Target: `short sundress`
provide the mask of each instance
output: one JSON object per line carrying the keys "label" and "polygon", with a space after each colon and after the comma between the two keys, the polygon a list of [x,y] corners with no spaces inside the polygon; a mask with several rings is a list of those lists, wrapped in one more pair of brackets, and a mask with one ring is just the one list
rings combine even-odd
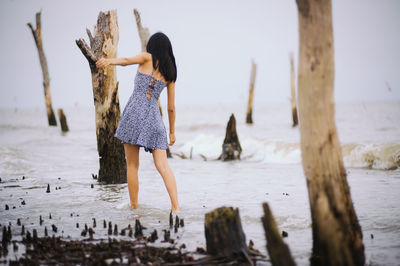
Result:
{"label": "short sundress", "polygon": [[127,143],[143,147],[147,151],[151,153],[153,149],[167,149],[168,147],[166,129],[163,122],[157,101],[162,91],[167,85],[162,81],[154,78],[154,68],[151,75],[137,71],[137,72],[134,82],[134,89],[124,109],[114,136],[119,139],[123,143]]}

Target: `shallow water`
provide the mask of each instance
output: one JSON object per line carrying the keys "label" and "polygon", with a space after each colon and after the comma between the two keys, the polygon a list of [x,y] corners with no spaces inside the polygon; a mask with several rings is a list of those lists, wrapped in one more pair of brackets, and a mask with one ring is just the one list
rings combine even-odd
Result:
{"label": "shallow water", "polygon": [[[307,265],[312,245],[310,213],[306,186],[301,163],[298,128],[291,129],[289,110],[285,104],[259,108],[256,104],[254,112],[254,126],[248,126],[243,123],[245,110],[237,107],[210,106],[206,108],[192,107],[177,107],[177,144],[171,148],[172,152],[183,153],[188,156],[192,148],[193,160],[183,160],[176,156],[169,161],[177,180],[180,201],[185,221],[185,227],[172,237],[185,244],[188,250],[193,250],[198,246],[205,247],[204,226],[204,214],[220,206],[231,206],[239,208],[246,239],[252,239],[259,250],[266,254],[264,233],[260,220],[262,213],[262,202],[269,202],[280,229],[290,234],[285,238],[298,265]],[[16,223],[18,217],[28,230],[36,228],[40,237],[44,234],[44,226],[50,227],[54,222],[58,227],[58,235],[79,239],[84,224],[92,225],[92,218],[96,218],[97,224],[94,237],[108,239],[107,230],[102,228],[103,219],[117,223],[120,230],[129,224],[133,225],[136,218],[140,218],[142,225],[147,226],[146,235],[156,228],[161,235],[161,230],[168,229],[169,199],[161,179],[154,167],[151,155],[140,150],[139,186],[139,210],[130,210],[127,185],[97,185],[90,175],[98,171],[93,109],[74,108],[65,110],[71,131],[65,135],[60,134],[60,128],[47,127],[45,113],[41,110],[0,110],[0,202],[0,225],[12,223],[13,240],[18,239],[20,230]],[[353,200],[363,232],[367,263],[382,265],[397,265],[400,260],[400,195],[400,169],[384,170],[399,166],[400,150],[400,104],[338,105],[336,119]],[[236,114],[238,134],[243,148],[242,161],[224,163],[213,160],[219,155],[227,121],[231,112]],[[44,222],[43,226],[39,226],[39,215],[43,216]],[[45,193],[48,183],[51,187],[51,193]],[[6,203],[11,207],[7,212],[3,207]],[[203,161],[201,154],[207,157],[209,161]],[[80,228],[75,228],[78,221]],[[26,205],[20,203],[25,199]]]}

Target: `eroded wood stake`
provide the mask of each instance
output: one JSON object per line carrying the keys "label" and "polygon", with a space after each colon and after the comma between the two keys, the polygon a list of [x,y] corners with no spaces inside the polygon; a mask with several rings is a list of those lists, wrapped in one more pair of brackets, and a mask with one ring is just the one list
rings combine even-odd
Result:
{"label": "eroded wood stake", "polygon": [[232,114],[228,122],[226,129],[226,134],[222,147],[222,153],[219,157],[218,160],[226,161],[240,159],[240,155],[242,150],[237,133],[236,128],[236,120],[234,116],[234,114]]}
{"label": "eroded wood stake", "polygon": [[211,212],[205,214],[205,231],[207,250],[208,254],[228,257],[239,256],[248,256],[248,249],[246,242],[245,235],[243,231],[239,214],[239,210],[231,207],[222,207],[214,210]]}
{"label": "eroded wood stake", "polygon": [[311,261],[311,265],[364,265],[365,261],[364,248],[361,229],[353,205],[342,157],[340,144],[337,133],[334,117],[334,99],[333,95],[334,75],[334,60],[332,18],[332,8],[330,0],[323,1],[315,0],[297,0],[300,40],[298,78],[298,93],[302,159],[303,166],[307,182],[312,220],[313,246]]}
{"label": "eroded wood stake", "polygon": [[62,132],[68,132],[69,130],[65,114],[64,115],[63,109],[59,108],[58,111],[58,115],[61,127]]}
{"label": "eroded wood stake", "polygon": [[94,101],[96,117],[96,130],[100,169],[99,167],[98,181],[109,183],[126,183],[126,166],[123,146],[118,139],[113,136],[118,125],[120,117],[120,110],[118,92],[118,83],[116,79],[116,73],[115,66],[109,66],[103,69],[97,69],[95,63],[100,57],[113,58],[117,56],[117,46],[119,37],[117,21],[117,14],[115,10],[100,13],[98,16],[97,25],[95,25],[93,35],[87,28],[87,32],[90,42],[90,48],[87,44],[84,39],[75,40],[81,51],[88,61],[91,70]]}
{"label": "eroded wood stake", "polygon": [[298,124],[298,118],[296,102],[296,96],[295,85],[296,81],[294,64],[293,53],[291,53],[290,56],[291,77],[291,104],[292,116],[293,122],[292,127],[296,127]]}
{"label": "eroded wood stake", "polygon": [[50,87],[50,81],[48,69],[47,60],[44,53],[42,41],[41,26],[41,11],[36,14],[36,29],[34,29],[31,23],[27,23],[27,26],[31,29],[38,52],[41,67],[43,76],[43,83],[45,100],[47,117],[48,117],[48,122],[50,126],[57,126],[57,122],[55,116],[52,106]]}
{"label": "eroded wood stake", "polygon": [[[149,39],[150,37],[150,33],[148,28],[147,27],[143,27],[141,20],[140,12],[136,9],[134,9],[133,12],[135,16],[137,26],[138,30],[139,37],[141,41],[141,46],[142,52],[146,52],[147,51],[146,47]],[[161,105],[160,100],[159,98],[157,102],[161,116],[163,116],[162,108]],[[167,155],[168,158],[172,158],[172,155],[170,151],[169,146],[166,151]]]}
{"label": "eroded wood stake", "polygon": [[252,124],[253,122],[252,115],[253,105],[254,91],[256,75],[256,72],[257,66],[253,59],[252,61],[252,64],[250,80],[249,94],[247,110],[246,121],[247,124]]}
{"label": "eroded wood stake", "polygon": [[281,265],[282,266],[291,266],[296,265],[292,257],[289,249],[282,239],[281,235],[279,232],[278,227],[276,223],[272,213],[267,203],[263,203],[264,216],[261,218],[263,225],[267,242],[267,248],[271,261],[272,265],[277,266]]}

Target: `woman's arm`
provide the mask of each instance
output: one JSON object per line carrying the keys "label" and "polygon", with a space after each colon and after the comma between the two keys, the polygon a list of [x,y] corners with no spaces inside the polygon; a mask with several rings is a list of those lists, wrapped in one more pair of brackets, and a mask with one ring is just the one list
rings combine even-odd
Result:
{"label": "woman's arm", "polygon": [[100,58],[96,63],[96,67],[101,68],[108,67],[106,66],[113,65],[118,65],[125,66],[135,64],[142,64],[149,60],[151,60],[151,54],[150,54],[146,52],[143,52],[133,57],[110,58]]}
{"label": "woman's arm", "polygon": [[167,90],[168,88],[168,103],[167,110],[168,108],[169,128],[169,134],[170,140],[169,145],[173,145],[174,144],[176,140],[175,135],[175,106],[174,102],[175,94],[175,82],[170,82],[168,85]]}

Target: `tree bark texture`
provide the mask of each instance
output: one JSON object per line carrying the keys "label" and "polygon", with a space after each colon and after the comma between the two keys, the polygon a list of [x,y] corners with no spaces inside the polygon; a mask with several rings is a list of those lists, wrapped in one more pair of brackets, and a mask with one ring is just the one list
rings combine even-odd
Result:
{"label": "tree bark texture", "polygon": [[273,266],[292,266],[296,265],[291,255],[290,251],[288,247],[284,242],[279,232],[278,227],[271,211],[268,204],[264,203],[263,205],[264,215],[261,219],[263,224],[267,242],[267,249]]}
{"label": "tree bark texture", "polygon": [[365,261],[362,233],[352,202],[349,186],[347,182],[346,171],[343,165],[341,150],[334,118],[334,100],[333,96],[334,76],[334,57],[331,1],[305,0],[297,0],[300,40],[298,76],[298,92],[301,139],[302,161],[308,188],[312,219],[313,247],[311,265],[364,265]]}
{"label": "tree bark texture", "polygon": [[[140,12],[136,9],[134,9],[133,12],[135,16],[137,26],[138,30],[139,37],[141,41],[141,46],[142,52],[146,52],[147,51],[146,47],[149,39],[150,37],[150,33],[148,28],[147,27],[143,27],[141,20]],[[157,100],[159,101],[157,101],[159,109],[161,116],[163,115],[160,99]],[[167,156],[168,158],[172,158],[172,155],[170,151],[169,146],[166,151],[167,152]]]}
{"label": "tree bark texture", "polygon": [[205,214],[205,231],[207,250],[207,254],[229,257],[245,255],[248,255],[248,248],[246,245],[245,235],[243,231],[239,214],[239,210],[229,207],[222,207]]}
{"label": "tree bark texture", "polygon": [[117,46],[119,37],[117,21],[117,14],[115,10],[104,12],[100,12],[98,16],[97,25],[95,25],[93,35],[87,28],[87,33],[90,40],[90,48],[83,38],[76,41],[76,42],[81,51],[88,61],[91,70],[94,101],[96,116],[96,132],[100,166],[99,171],[98,180],[107,183],[126,183],[126,166],[123,146],[120,142],[114,135],[120,119],[120,110],[118,92],[118,83],[116,79],[116,73],[115,66],[111,66],[101,69],[97,69],[95,63],[100,57],[113,58],[117,56]]}
{"label": "tree bark texture", "polygon": [[226,130],[226,134],[222,147],[222,154],[218,157],[223,161],[228,161],[233,160],[240,159],[240,155],[242,150],[236,129],[236,120],[234,116],[234,114],[232,114],[228,122]]}
{"label": "tree bark texture", "polygon": [[41,11],[36,14],[36,29],[34,29],[31,23],[27,23],[27,26],[31,29],[38,52],[41,67],[43,76],[43,83],[45,99],[47,118],[48,116],[48,122],[50,126],[57,126],[57,122],[55,116],[52,105],[50,87],[50,81],[48,69],[47,60],[44,53],[42,40],[41,27]]}
{"label": "tree bark texture", "polygon": [[253,122],[252,115],[253,105],[254,91],[256,75],[256,72],[257,66],[253,59],[252,61],[252,65],[250,79],[249,94],[247,110],[246,121],[247,124],[252,124]]}
{"label": "tree bark texture", "polygon": [[68,132],[69,130],[66,117],[63,111],[63,109],[59,108],[58,111],[58,116],[60,123],[62,132]]}
{"label": "tree bark texture", "polygon": [[294,64],[293,53],[291,53],[290,56],[291,77],[291,104],[292,116],[293,122],[292,127],[296,127],[298,124],[298,118],[296,102],[296,93],[295,88],[296,80]]}

